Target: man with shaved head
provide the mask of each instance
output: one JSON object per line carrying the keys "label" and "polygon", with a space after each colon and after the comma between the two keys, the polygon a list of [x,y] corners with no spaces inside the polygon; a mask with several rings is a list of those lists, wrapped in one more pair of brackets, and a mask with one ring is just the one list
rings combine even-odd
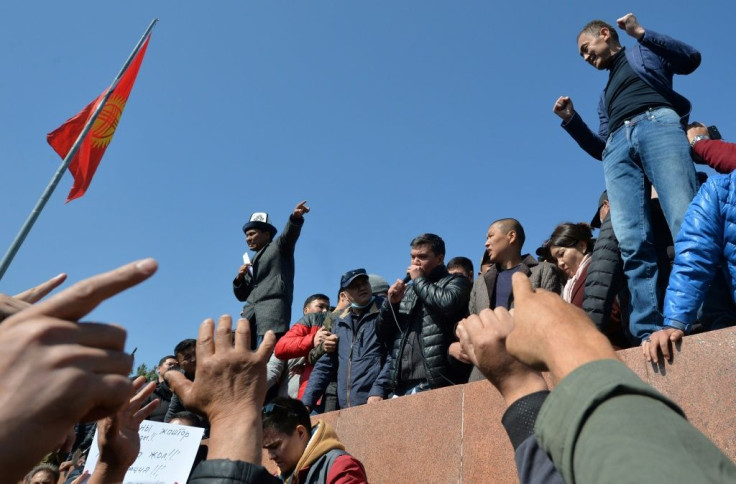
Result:
{"label": "man with shaved head", "polygon": [[516,272],[521,271],[529,276],[535,288],[542,288],[559,293],[561,284],[553,265],[546,262],[539,262],[532,256],[528,254],[522,255],[522,248],[525,241],[525,232],[519,221],[512,218],[503,218],[492,223],[488,230],[485,246],[488,257],[492,265],[488,271],[476,280],[471,295],[469,310],[473,314],[479,314],[481,310],[487,308],[504,307],[508,309],[513,306],[513,295],[511,289],[511,275]]}
{"label": "man with shaved head", "polygon": [[[469,304],[469,313],[478,315],[483,309],[501,307],[509,309],[513,306],[513,296],[511,282],[512,275],[517,272],[521,272],[527,275],[530,279],[534,288],[543,288],[559,294],[561,290],[561,282],[554,266],[547,262],[539,262],[530,254],[522,254],[522,248],[525,241],[525,232],[519,221],[513,218],[503,218],[492,223],[488,229],[485,247],[491,266],[489,270],[474,281]],[[483,378],[482,374],[475,367],[470,377],[470,381],[475,381]]]}

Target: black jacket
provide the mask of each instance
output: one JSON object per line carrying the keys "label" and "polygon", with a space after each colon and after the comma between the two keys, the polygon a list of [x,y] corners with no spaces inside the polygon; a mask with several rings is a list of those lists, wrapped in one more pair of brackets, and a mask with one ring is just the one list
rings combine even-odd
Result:
{"label": "black jacket", "polygon": [[280,484],[282,481],[278,478],[269,474],[268,470],[261,466],[252,463],[240,461],[233,461],[226,459],[217,459],[213,460],[207,460],[200,463],[191,474],[188,483],[195,484]]}
{"label": "black jacket", "polygon": [[391,358],[389,377],[392,387],[396,388],[399,372],[399,365],[408,333],[416,321],[421,323],[421,334],[419,340],[421,345],[427,379],[431,388],[438,388],[458,382],[457,368],[451,363],[447,348],[454,339],[454,332],[456,324],[467,315],[467,310],[471,288],[471,282],[465,277],[448,273],[445,265],[440,265],[428,276],[416,278],[408,287],[400,303],[391,305],[387,298],[382,305],[378,320],[378,333],[390,351]]}
{"label": "black jacket", "polygon": [[630,347],[629,336],[624,337],[623,327],[628,334],[628,324],[619,325],[619,328],[612,328],[611,314],[614,301],[618,295],[621,306],[622,316],[628,312],[624,303],[628,300],[628,289],[623,270],[623,262],[620,251],[618,241],[614,233],[610,213],[601,223],[600,231],[592,253],[585,283],[583,304],[582,308],[594,322],[600,331],[607,335],[612,343],[620,347]]}
{"label": "black jacket", "polygon": [[153,393],[142,405],[143,406],[156,398],[160,401],[159,405],[147,419],[153,421],[164,422],[173,394],[165,381],[157,384],[156,388]]}

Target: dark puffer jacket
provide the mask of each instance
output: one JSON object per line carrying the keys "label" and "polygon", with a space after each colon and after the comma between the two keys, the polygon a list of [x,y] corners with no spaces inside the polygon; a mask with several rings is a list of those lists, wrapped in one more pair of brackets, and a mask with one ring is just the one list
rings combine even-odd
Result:
{"label": "dark puffer jacket", "polygon": [[610,214],[601,223],[599,236],[595,244],[585,280],[584,296],[582,307],[593,321],[601,332],[605,334],[614,345],[622,348],[631,347],[630,335],[628,331],[628,324],[621,324],[622,311],[613,311],[617,299],[624,302],[628,301],[628,289],[623,271],[623,261],[621,257],[618,241],[613,231]]}
{"label": "dark puffer jacket", "polygon": [[391,383],[395,389],[397,383],[399,366],[409,330],[413,327],[415,322],[421,322],[421,334],[419,340],[422,348],[427,379],[431,388],[443,387],[457,382],[457,368],[453,366],[448,355],[448,347],[454,339],[454,332],[456,324],[467,315],[467,310],[471,288],[471,282],[465,277],[449,273],[444,265],[440,265],[426,277],[418,277],[408,286],[400,303],[391,305],[388,299],[383,303],[378,320],[378,332],[391,353],[389,376]]}

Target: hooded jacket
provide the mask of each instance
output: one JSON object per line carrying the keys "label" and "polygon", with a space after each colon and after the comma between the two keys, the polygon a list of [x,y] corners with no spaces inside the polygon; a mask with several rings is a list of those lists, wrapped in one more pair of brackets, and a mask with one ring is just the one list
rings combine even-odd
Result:
{"label": "hooded jacket", "polygon": [[359,484],[368,482],[364,467],[361,462],[346,452],[344,445],[340,442],[334,429],[322,420],[319,420],[312,430],[312,435],[294,471],[289,475],[280,475],[284,483],[289,484]]}

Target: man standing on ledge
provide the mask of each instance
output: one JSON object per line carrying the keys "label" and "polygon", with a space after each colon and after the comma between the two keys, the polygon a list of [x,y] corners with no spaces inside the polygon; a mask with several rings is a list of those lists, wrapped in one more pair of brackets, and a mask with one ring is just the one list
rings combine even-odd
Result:
{"label": "man standing on ledge", "polygon": [[645,343],[649,335],[662,325],[661,295],[657,293],[658,268],[650,210],[650,196],[652,185],[656,189],[673,238],[677,236],[686,210],[696,191],[696,177],[684,128],[692,106],[687,99],[673,90],[673,74],[690,74],[700,65],[701,54],[689,45],[642,27],[632,13],[617,20],[618,26],[638,42],[629,49],[622,47],[614,27],[600,20],[590,21],[577,37],[579,53],[584,60],[596,69],[609,71],[608,82],[599,101],[600,128],[596,136],[576,113],[570,97],[559,97],[554,106],[554,112],[563,119],[562,126],[588,154],[602,161],[611,209],[613,229],[619,241],[625,272],[632,298],[630,306],[630,326],[633,337]]}
{"label": "man standing on ledge", "polygon": [[255,213],[243,227],[248,248],[256,254],[250,263],[242,264],[233,283],[233,290],[237,300],[246,302],[241,315],[251,322],[251,344],[254,349],[260,344],[266,331],[271,330],[280,338],[290,327],[295,267],[294,255],[295,245],[304,222],[303,216],[311,210],[303,200],[295,208],[288,220],[282,234],[274,240],[277,230],[269,221],[268,214],[263,212]]}

